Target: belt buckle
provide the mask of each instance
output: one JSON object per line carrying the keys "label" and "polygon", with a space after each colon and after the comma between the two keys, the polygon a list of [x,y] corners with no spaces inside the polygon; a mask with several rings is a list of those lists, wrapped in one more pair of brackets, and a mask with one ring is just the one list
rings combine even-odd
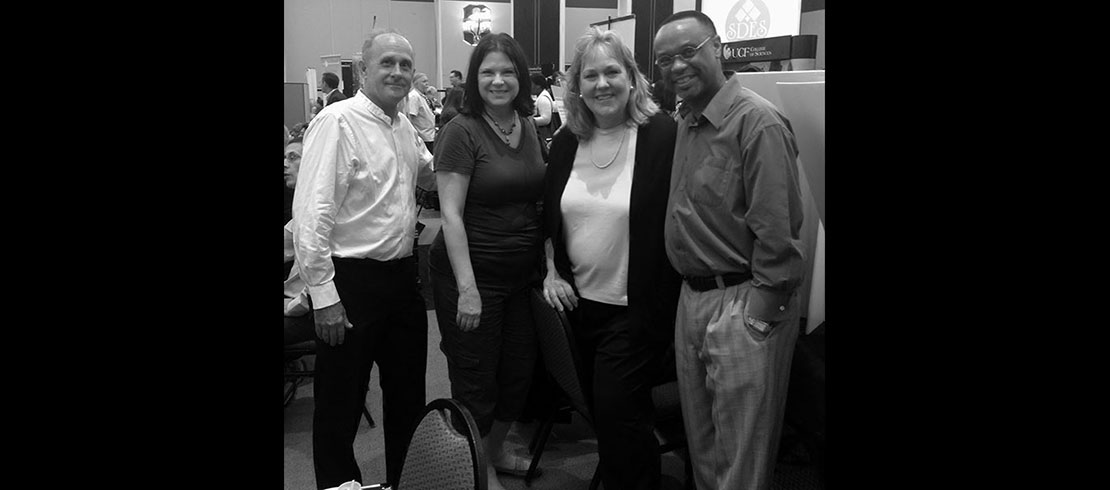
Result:
{"label": "belt buckle", "polygon": [[716,284],[719,289],[725,289],[726,287],[722,275],[716,275],[714,277]]}

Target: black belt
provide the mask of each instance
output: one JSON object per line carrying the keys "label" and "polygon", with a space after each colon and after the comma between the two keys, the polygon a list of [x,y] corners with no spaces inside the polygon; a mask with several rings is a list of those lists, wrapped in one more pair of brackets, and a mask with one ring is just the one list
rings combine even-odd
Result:
{"label": "black belt", "polygon": [[707,291],[719,288],[723,288],[739,284],[752,278],[750,271],[745,273],[731,273],[715,276],[704,276],[700,277],[682,276],[686,282],[693,290],[701,292]]}
{"label": "black belt", "polygon": [[334,264],[344,264],[361,267],[382,268],[396,268],[408,264],[414,260],[414,255],[404,257],[385,261],[380,261],[375,259],[365,258],[337,257],[333,255],[332,260]]}

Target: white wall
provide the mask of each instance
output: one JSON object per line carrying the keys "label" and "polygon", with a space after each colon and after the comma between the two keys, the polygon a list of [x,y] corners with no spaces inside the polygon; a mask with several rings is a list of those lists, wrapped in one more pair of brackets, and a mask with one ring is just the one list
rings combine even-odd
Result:
{"label": "white wall", "polygon": [[391,5],[390,20],[393,27],[399,29],[412,45],[415,53],[414,66],[415,71],[427,74],[431,83],[438,88],[443,88],[442,84],[435,84],[438,69],[437,46],[437,31],[435,19],[436,12],[435,3],[427,2],[414,2],[392,1]]}
{"label": "white wall", "polygon": [[458,70],[463,73],[464,81],[467,77],[469,59],[474,48],[464,41],[461,28],[464,7],[470,4],[481,3],[489,8],[492,16],[491,33],[505,32],[511,35],[513,31],[512,14],[512,3],[444,0],[438,1],[442,35],[439,43],[440,55],[443,61],[440,74],[432,73],[428,74],[434,79],[438,76],[440,81],[436,88],[443,88],[451,86],[448,79],[451,70]]}
{"label": "white wall", "polygon": [[673,11],[677,12],[689,10],[695,10],[696,0],[673,0]]}
{"label": "white wall", "polygon": [[[435,3],[385,0],[284,0],[284,31],[285,81],[304,82],[305,68],[316,68],[319,76],[324,70],[320,56],[339,54],[344,59],[352,59],[360,53],[362,43],[374,25],[374,16],[378,28],[393,28],[399,30],[410,40],[416,52],[415,69],[433,75],[438,65],[436,50]],[[339,73],[339,65],[327,69]]]}
{"label": "white wall", "polygon": [[825,70],[825,9],[806,12],[801,13],[800,34],[813,34],[817,35],[817,43],[815,68],[821,70]]}
{"label": "white wall", "polygon": [[565,63],[569,64],[573,60],[576,41],[589,29],[591,24],[605,20],[610,17],[615,18],[620,16],[617,9],[573,8],[565,8],[565,22],[564,26],[565,34]]}

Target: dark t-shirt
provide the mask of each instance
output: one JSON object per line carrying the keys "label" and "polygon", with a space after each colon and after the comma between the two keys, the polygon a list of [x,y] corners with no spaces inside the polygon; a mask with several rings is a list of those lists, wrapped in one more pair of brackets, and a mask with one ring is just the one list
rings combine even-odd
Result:
{"label": "dark t-shirt", "polygon": [[[437,172],[455,172],[470,176],[463,218],[473,268],[476,276],[499,277],[504,278],[522,273],[521,268],[531,268],[542,252],[542,228],[538,207],[542,197],[545,168],[531,118],[523,117],[517,131],[524,131],[518,149],[510,148],[482,118],[459,114],[442,128],[436,138],[434,166]],[[430,266],[445,272],[451,271],[441,231],[432,245]]]}

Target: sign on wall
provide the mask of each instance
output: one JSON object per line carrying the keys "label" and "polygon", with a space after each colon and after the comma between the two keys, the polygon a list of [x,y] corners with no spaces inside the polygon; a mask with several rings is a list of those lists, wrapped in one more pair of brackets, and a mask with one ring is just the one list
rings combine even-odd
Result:
{"label": "sign on wall", "polygon": [[712,20],[723,43],[783,36],[799,35],[801,10],[801,0],[702,0],[701,11]]}
{"label": "sign on wall", "polygon": [[[512,33],[512,4],[505,0],[464,0],[460,1],[450,0],[442,0],[437,4],[440,27],[436,40],[439,45],[440,75],[439,86],[450,87],[448,77],[451,70],[459,70],[465,79],[467,75],[469,57],[474,48],[468,41],[468,37],[473,36],[473,30],[469,36],[465,31],[477,25],[479,32],[494,33]],[[468,15],[471,23],[467,25]],[[479,5],[483,8],[473,8]],[[473,15],[480,12],[480,16]]]}
{"label": "sign on wall", "polygon": [[780,36],[778,37],[746,41],[741,41],[722,44],[722,62],[752,62],[789,59],[791,54],[791,36]]}

